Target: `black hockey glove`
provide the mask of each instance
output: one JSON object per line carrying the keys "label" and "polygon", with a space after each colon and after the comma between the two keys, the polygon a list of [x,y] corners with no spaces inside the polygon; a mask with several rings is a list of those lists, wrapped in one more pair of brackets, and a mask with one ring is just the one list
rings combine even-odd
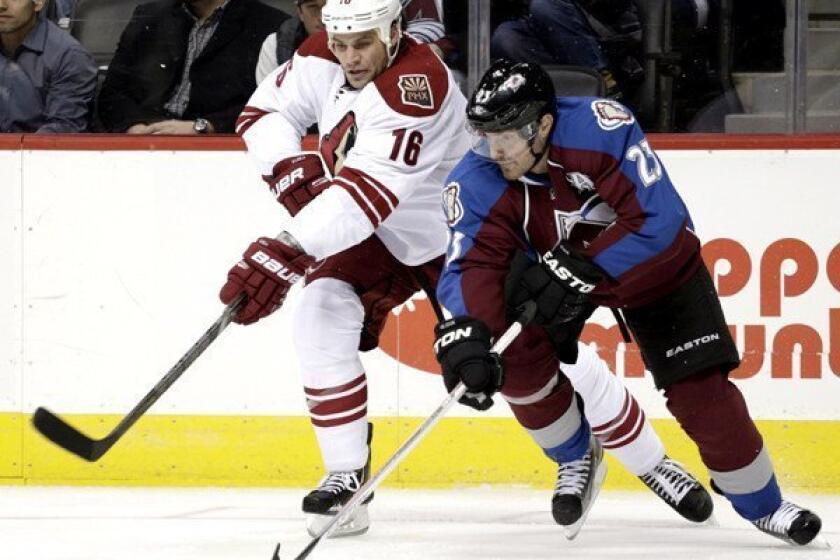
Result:
{"label": "black hockey glove", "polygon": [[584,321],[594,311],[588,295],[603,278],[599,268],[586,260],[561,243],[554,252],[548,251],[542,255],[541,262],[532,264],[523,271],[512,270],[512,274],[507,283],[507,304],[509,309],[516,309],[526,301],[534,300],[538,309],[535,319],[537,323],[545,327],[563,325]]}
{"label": "black hockey glove", "polygon": [[436,357],[441,366],[444,381],[447,391],[451,392],[462,381],[468,390],[458,402],[484,412],[493,405],[492,395],[502,387],[504,379],[503,369],[499,355],[490,351],[492,345],[490,330],[481,320],[463,316],[444,321],[435,327],[435,338],[434,349]]}
{"label": "black hockey glove", "polygon": [[595,306],[590,306],[590,310],[577,320],[568,323],[551,325],[544,327],[556,355],[560,361],[566,364],[576,364],[578,356],[578,342],[586,321],[591,314],[595,310]]}

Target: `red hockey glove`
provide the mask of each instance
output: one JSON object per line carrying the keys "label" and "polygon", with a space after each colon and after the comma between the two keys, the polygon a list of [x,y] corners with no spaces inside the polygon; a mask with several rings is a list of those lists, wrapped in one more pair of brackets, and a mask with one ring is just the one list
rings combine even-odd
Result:
{"label": "red hockey glove", "polygon": [[278,240],[263,237],[252,243],[243,254],[243,259],[229,271],[227,281],[220,291],[220,298],[225,305],[230,304],[243,291],[247,297],[247,303],[234,318],[235,322],[247,325],[267,316],[281,306],[288,291],[293,284],[302,278],[307,267],[314,263],[314,258]]}
{"label": "red hockey glove", "polygon": [[294,216],[310,202],[328,187],[330,183],[326,175],[320,156],[312,153],[303,153],[280,161],[274,166],[272,176],[264,177],[279,202]]}

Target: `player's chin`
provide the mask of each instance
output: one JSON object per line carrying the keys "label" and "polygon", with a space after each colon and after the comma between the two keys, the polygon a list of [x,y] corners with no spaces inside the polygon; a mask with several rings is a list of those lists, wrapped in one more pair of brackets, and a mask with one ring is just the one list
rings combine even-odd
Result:
{"label": "player's chin", "polygon": [[360,74],[348,74],[347,76],[348,80],[353,88],[360,89],[367,85],[371,80],[371,75],[368,73]]}
{"label": "player's chin", "polygon": [[518,166],[504,167],[506,166],[499,166],[505,179],[510,180],[518,180],[523,174]]}

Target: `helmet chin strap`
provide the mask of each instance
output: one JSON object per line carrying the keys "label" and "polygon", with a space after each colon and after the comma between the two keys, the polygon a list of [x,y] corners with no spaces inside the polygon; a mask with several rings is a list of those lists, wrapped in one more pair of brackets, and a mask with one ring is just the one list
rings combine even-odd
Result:
{"label": "helmet chin strap", "polygon": [[531,172],[541,160],[547,151],[550,144],[549,139],[554,129],[555,122],[553,122],[550,130],[545,139],[545,142],[542,150],[538,153],[534,151],[533,146],[537,136],[539,135],[538,129],[536,134],[528,141],[528,148],[530,153],[534,159],[534,163],[529,167],[528,172]]}
{"label": "helmet chin strap", "polygon": [[532,138],[528,144],[528,148],[530,153],[534,159],[533,164],[529,167],[528,171],[529,173],[535,168],[542,158],[546,152],[549,144],[550,143],[546,141],[544,146],[542,150],[538,153],[533,150],[535,138]]}

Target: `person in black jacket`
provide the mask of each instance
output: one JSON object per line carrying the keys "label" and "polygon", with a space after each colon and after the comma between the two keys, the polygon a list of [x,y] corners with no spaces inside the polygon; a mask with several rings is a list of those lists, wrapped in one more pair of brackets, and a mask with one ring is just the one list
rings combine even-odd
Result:
{"label": "person in black jacket", "polygon": [[276,30],[289,16],[283,12],[254,0],[164,0],[138,6],[122,35],[99,96],[99,118],[106,131],[136,134],[176,134],[233,133],[235,120],[255,88],[254,70],[261,45],[266,36]]}

